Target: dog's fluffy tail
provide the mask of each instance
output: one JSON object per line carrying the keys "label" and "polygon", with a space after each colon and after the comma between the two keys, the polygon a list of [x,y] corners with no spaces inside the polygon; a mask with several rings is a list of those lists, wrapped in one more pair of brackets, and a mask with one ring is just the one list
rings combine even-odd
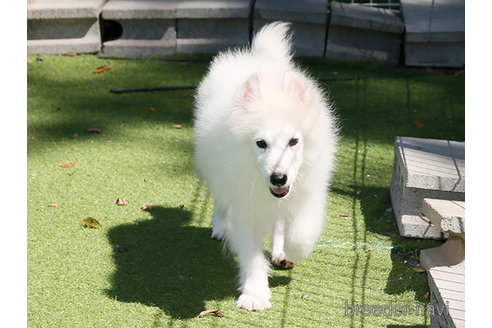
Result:
{"label": "dog's fluffy tail", "polygon": [[292,47],[291,34],[289,34],[289,30],[290,24],[285,22],[274,22],[263,27],[255,36],[252,42],[251,52],[255,55],[266,55],[270,57],[281,59],[282,58],[290,58],[292,55],[291,51]]}

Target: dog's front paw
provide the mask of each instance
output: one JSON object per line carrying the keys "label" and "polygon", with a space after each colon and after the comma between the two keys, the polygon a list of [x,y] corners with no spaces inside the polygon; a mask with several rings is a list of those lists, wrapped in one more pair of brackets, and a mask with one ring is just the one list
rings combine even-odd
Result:
{"label": "dog's front paw", "polygon": [[277,256],[272,258],[272,262],[275,266],[284,268],[285,269],[289,269],[293,267],[294,267],[295,264],[287,259],[285,256]]}
{"label": "dog's front paw", "polygon": [[228,224],[227,216],[226,216],[225,212],[215,208],[213,218],[212,231],[211,238],[217,240],[221,241],[225,241],[226,237],[226,232]]}
{"label": "dog's front paw", "polygon": [[213,226],[212,231],[211,238],[217,240],[221,241],[225,241],[226,237],[225,229],[224,229],[221,227]]}
{"label": "dog's front paw", "polygon": [[267,309],[271,307],[271,304],[267,298],[263,298],[255,295],[247,294],[242,294],[238,299],[236,303],[237,307],[243,308],[250,311],[253,310],[262,310]]}

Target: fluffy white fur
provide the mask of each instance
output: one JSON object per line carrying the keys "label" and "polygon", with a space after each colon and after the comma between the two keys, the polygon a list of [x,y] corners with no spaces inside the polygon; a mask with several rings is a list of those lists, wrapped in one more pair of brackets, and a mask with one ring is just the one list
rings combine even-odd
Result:
{"label": "fluffy white fur", "polygon": [[[216,56],[198,89],[196,104],[194,134],[196,166],[201,177],[206,181],[214,199],[214,209],[212,238],[226,240],[239,259],[241,295],[237,301],[237,306],[250,310],[261,310],[271,307],[268,280],[270,266],[262,251],[265,235],[272,233],[273,241],[272,260],[276,263],[286,260],[297,262],[309,255],[321,231],[325,212],[330,174],[334,165],[337,137],[335,123],[330,106],[322,92],[313,80],[295,66],[292,61],[289,27],[287,23],[271,23],[257,33],[250,49],[223,52]],[[272,181],[272,175],[285,178]]]}

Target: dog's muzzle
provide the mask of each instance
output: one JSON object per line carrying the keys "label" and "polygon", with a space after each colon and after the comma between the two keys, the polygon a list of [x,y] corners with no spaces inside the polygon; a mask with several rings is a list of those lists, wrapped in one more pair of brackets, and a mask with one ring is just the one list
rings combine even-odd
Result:
{"label": "dog's muzzle", "polygon": [[286,174],[280,173],[273,173],[270,177],[270,183],[276,187],[270,187],[270,191],[274,196],[278,198],[282,198],[286,196],[289,192],[291,187],[287,186],[287,187],[284,186],[287,181],[288,178]]}

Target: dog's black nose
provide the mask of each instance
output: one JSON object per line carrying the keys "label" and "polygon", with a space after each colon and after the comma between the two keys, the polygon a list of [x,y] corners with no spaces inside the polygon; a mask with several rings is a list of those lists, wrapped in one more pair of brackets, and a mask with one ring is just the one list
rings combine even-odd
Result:
{"label": "dog's black nose", "polygon": [[270,181],[272,184],[272,185],[280,187],[284,185],[287,181],[287,175],[280,173],[272,173],[270,177]]}

